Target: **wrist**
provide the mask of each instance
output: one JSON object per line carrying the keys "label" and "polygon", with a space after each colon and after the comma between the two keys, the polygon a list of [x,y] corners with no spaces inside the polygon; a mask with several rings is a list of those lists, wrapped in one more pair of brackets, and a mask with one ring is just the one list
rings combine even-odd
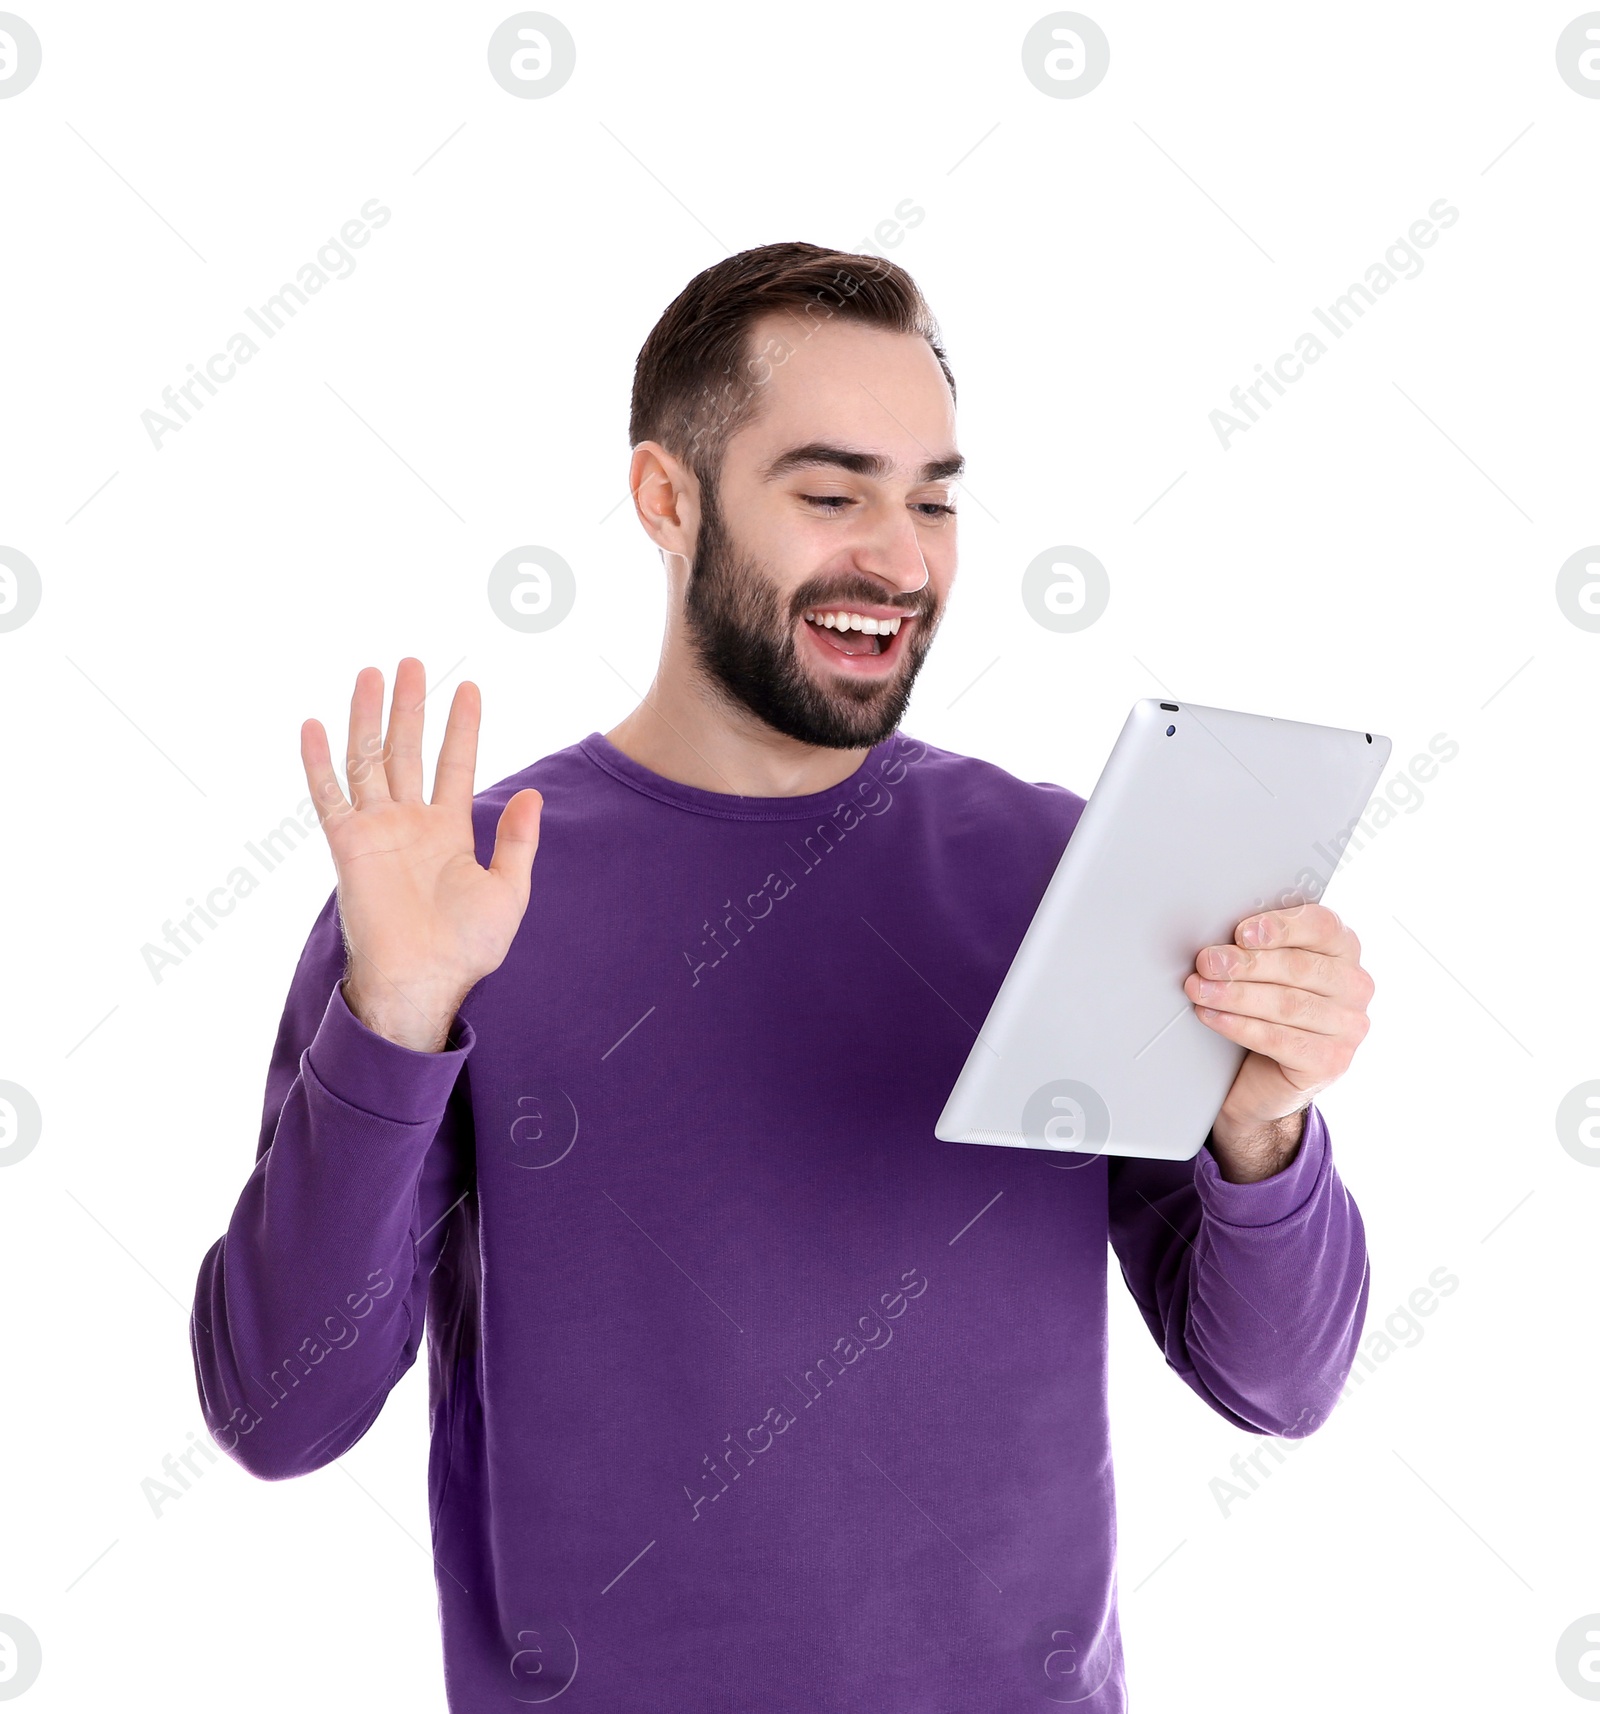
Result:
{"label": "wrist", "polygon": [[454,987],[432,989],[414,984],[403,988],[389,983],[380,994],[369,993],[348,977],[340,985],[347,1008],[365,1028],[396,1044],[417,1052],[435,1053],[449,1049],[451,1029],[466,993]]}
{"label": "wrist", "polygon": [[1304,1108],[1275,1120],[1241,1123],[1219,1114],[1207,1139],[1224,1182],[1255,1183],[1274,1176],[1286,1169],[1297,1155],[1304,1133]]}

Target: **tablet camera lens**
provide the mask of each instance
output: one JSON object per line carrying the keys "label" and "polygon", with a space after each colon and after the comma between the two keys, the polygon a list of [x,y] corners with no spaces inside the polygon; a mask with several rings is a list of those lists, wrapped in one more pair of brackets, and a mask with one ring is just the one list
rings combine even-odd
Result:
{"label": "tablet camera lens", "polygon": [[1166,729],[1166,736],[1172,736],[1175,732],[1175,726],[1170,724]]}

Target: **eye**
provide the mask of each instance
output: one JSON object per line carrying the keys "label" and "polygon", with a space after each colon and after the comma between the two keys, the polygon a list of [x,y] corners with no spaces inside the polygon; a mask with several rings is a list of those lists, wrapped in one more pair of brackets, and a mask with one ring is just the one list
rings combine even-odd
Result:
{"label": "eye", "polygon": [[934,518],[941,517],[954,517],[957,509],[946,503],[925,502],[916,504],[914,509],[926,517]]}
{"label": "eye", "polygon": [[849,496],[839,495],[801,495],[800,497],[809,505],[820,507],[827,511],[837,513],[853,502]]}

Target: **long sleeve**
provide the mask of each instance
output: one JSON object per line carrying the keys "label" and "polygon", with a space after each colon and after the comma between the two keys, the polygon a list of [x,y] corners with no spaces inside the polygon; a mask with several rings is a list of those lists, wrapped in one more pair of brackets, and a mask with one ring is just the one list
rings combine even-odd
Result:
{"label": "long sleeve", "polygon": [[1304,1437],[1326,1420],[1338,1398],[1355,1357],[1367,1307],[1369,1274],[1364,1228],[1356,1205],[1335,1171],[1325,1121],[1313,1105],[1306,1110],[1301,1146],[1288,1166],[1270,1178],[1246,1185],[1225,1182],[1208,1146],[1182,1164],[1115,1158],[1109,1163],[1110,1239],[1129,1288],[1170,1366],[1215,1410],[1242,1429],[1293,1438]]}
{"label": "long sleeve", "polygon": [[293,978],[270,1063],[256,1161],[222,1238],[207,1252],[199,1271],[189,1332],[203,1414],[216,1442],[259,1478],[280,1479],[308,1472],[338,1458],[371,1427],[389,1391],[418,1355],[430,1276],[470,1181],[470,1123],[464,1067],[474,1041],[470,1026],[458,1018],[447,1052],[417,1053],[377,1035],[353,1016],[340,990],[345,958],[335,893],[316,919]]}

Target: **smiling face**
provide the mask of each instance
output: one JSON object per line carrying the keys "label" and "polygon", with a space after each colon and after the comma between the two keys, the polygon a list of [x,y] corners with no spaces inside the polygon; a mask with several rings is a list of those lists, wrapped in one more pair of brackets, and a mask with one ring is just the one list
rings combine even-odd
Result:
{"label": "smiling face", "polygon": [[963,465],[955,444],[954,404],[937,359],[924,339],[834,318],[807,332],[797,317],[773,314],[752,327],[747,349],[772,355],[754,419],[727,442],[716,493],[701,488],[693,568],[684,597],[683,620],[699,669],[714,688],[784,735],[810,745],[851,750],[881,742],[899,725],[956,572],[955,477]]}

